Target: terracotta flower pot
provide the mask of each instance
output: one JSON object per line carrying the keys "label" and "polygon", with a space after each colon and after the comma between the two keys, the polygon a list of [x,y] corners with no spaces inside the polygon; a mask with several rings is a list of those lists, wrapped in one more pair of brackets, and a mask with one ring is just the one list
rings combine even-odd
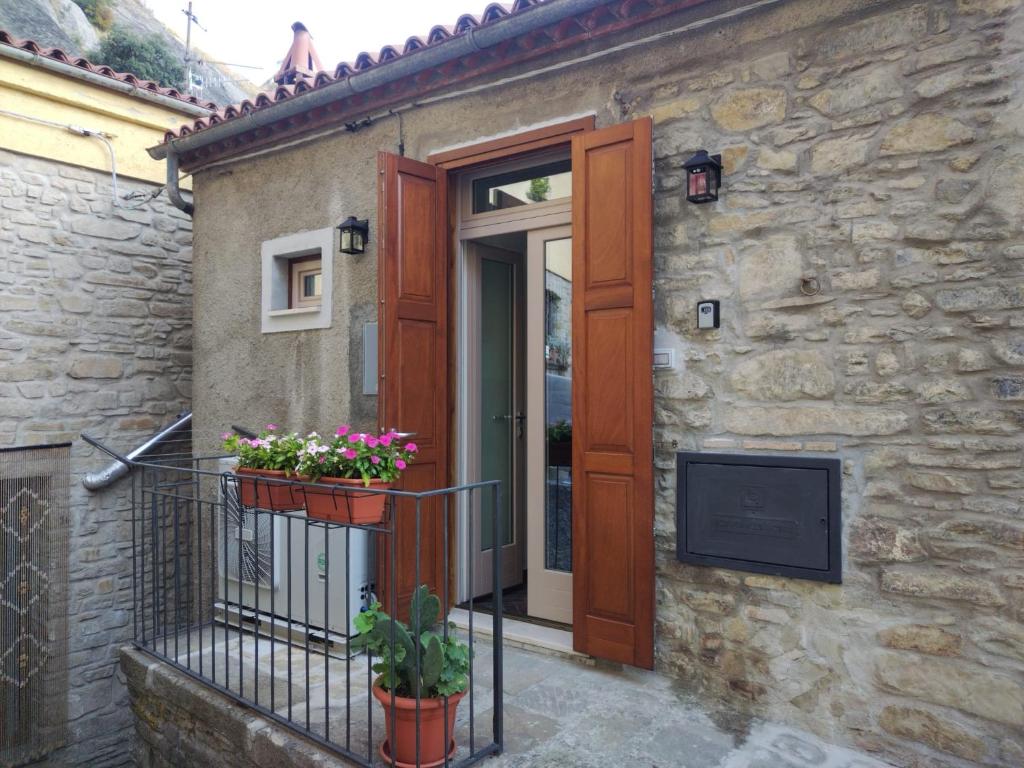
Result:
{"label": "terracotta flower pot", "polygon": [[[416,744],[416,699],[396,696],[394,713],[391,707],[391,693],[375,683],[372,688],[373,695],[381,704],[384,710],[386,727],[386,741],[380,745],[380,754],[386,765],[392,765],[392,756],[398,768],[413,768],[417,767]],[[444,728],[445,702],[444,698],[420,698],[420,768],[428,768],[443,765],[446,754],[451,757],[455,750],[453,735],[457,706],[466,693],[462,692],[447,698],[448,728],[446,733]]]}
{"label": "terracotta flower pot", "polygon": [[[308,485],[303,487],[302,492],[305,498],[305,506],[309,517],[337,522],[365,525],[374,525],[383,522],[387,497],[385,494],[370,493],[360,478],[342,478],[323,476],[316,482],[325,485],[342,486],[335,491]],[[369,489],[380,490],[390,488],[392,484],[374,478],[370,483]]]}
{"label": "terracotta flower pot", "polygon": [[238,479],[239,500],[243,506],[280,511],[293,511],[303,508],[303,498],[297,487],[286,483],[271,482],[277,480],[295,480],[295,476],[289,477],[281,470],[238,468],[234,471]]}

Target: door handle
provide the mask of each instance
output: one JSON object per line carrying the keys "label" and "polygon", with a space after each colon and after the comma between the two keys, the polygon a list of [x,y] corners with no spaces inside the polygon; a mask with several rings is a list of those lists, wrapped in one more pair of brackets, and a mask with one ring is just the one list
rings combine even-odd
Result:
{"label": "door handle", "polygon": [[514,420],[516,423],[516,435],[521,438],[523,435],[523,427],[526,416],[521,412],[514,415],[510,414],[493,415],[492,420],[496,422],[503,421],[510,421]]}

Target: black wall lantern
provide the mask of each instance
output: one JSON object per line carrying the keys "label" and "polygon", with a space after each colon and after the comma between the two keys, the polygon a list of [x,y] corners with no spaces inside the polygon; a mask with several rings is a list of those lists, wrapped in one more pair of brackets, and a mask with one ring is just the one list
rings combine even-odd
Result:
{"label": "black wall lantern", "polygon": [[722,165],[720,154],[710,155],[702,148],[683,165],[686,170],[687,200],[694,203],[705,203],[717,201],[720,186]]}
{"label": "black wall lantern", "polygon": [[357,255],[365,253],[365,246],[369,239],[369,227],[368,220],[357,220],[354,216],[350,216],[338,226],[340,233],[340,249],[341,253]]}

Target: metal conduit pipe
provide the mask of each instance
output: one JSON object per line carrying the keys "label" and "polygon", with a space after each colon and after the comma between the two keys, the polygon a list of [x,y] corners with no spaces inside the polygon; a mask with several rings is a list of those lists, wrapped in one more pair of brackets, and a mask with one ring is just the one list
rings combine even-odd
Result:
{"label": "metal conduit pipe", "polygon": [[99,86],[119,91],[159,105],[163,107],[197,117],[202,117],[211,114],[211,110],[204,107],[157,93],[102,75],[34,53],[10,46],[0,44],[0,57],[9,58],[43,68],[65,76],[76,78]]}
{"label": "metal conduit pipe", "polygon": [[[130,462],[148,453],[158,446],[174,433],[191,424],[192,412],[184,412],[171,424],[146,441],[123,457],[118,457],[106,467],[99,471],[86,474],[82,481],[84,487],[91,491],[100,490],[129,473],[131,467]],[[83,434],[82,437],[88,442],[110,453],[110,451]]]}
{"label": "metal conduit pipe", "polygon": [[428,47],[363,72],[357,73],[273,105],[204,129],[199,132],[152,147],[147,151],[155,159],[166,159],[172,152],[183,153],[301,113],[392,82],[492,46],[573,15],[585,13],[608,2],[608,0],[562,0],[539,5],[490,25],[475,28],[434,47]]}

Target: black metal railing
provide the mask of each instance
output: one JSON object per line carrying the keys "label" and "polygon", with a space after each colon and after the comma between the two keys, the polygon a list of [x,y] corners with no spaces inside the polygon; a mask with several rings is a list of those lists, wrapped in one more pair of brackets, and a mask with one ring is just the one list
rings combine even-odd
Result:
{"label": "black metal railing", "polygon": [[[421,492],[338,487],[332,484],[236,475],[228,458],[173,459],[128,460],[132,467],[132,558],[135,643],[138,648],[361,766],[400,764],[385,748],[384,710],[373,701],[374,659],[349,647],[355,616],[377,598],[394,617],[405,620],[410,589],[425,582],[447,608],[456,603],[448,581],[456,551],[468,552],[468,578],[463,594],[473,595],[473,525],[488,506],[497,541],[502,520],[500,483],[491,481]],[[454,746],[442,759],[445,766],[469,766],[502,750],[502,667],[501,552],[495,547],[491,575],[498,598],[493,616],[482,617],[492,631],[484,634],[470,598],[468,620],[462,627],[449,626],[446,607],[438,634],[464,641],[470,649],[469,688],[451,723],[445,698],[444,733],[452,729]],[[384,502],[379,521],[359,524],[352,505],[369,497]],[[416,689],[416,765],[421,765],[419,730],[422,702]],[[319,518],[304,509],[313,494],[319,495]],[[393,721],[397,701],[392,694],[389,709]]]}

